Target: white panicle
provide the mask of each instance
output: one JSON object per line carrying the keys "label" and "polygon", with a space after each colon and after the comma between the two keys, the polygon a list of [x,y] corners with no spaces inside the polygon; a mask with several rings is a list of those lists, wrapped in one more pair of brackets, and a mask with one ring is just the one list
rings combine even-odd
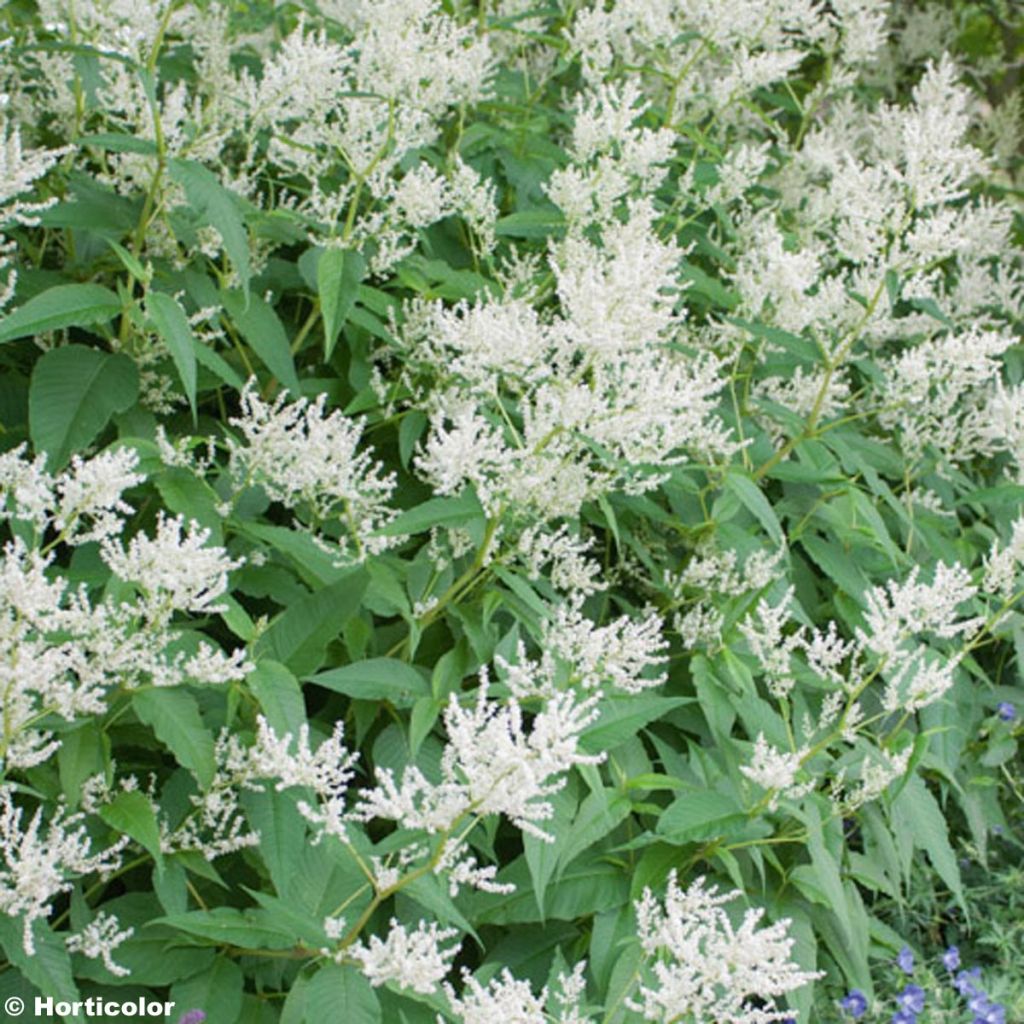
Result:
{"label": "white panicle", "polygon": [[93,921],[89,922],[81,931],[68,937],[66,941],[67,949],[71,952],[77,952],[90,959],[100,959],[106,969],[113,975],[120,977],[130,976],[130,970],[116,963],[111,956],[117,948],[134,934],[134,928],[121,929],[120,923],[114,915],[101,911]]}
{"label": "white panicle", "polygon": [[372,935],[367,943],[359,943],[346,951],[374,987],[387,983],[425,995],[434,993],[449,970],[452,960],[460,948],[460,944],[444,945],[458,934],[458,929],[439,928],[436,923],[420,921],[415,931],[410,931],[396,920],[392,918],[388,934],[384,940]]}
{"label": "white panicle", "polygon": [[22,920],[24,951],[31,956],[35,954],[33,925],[36,920],[45,919],[51,911],[55,899],[72,890],[74,878],[95,873],[104,874],[116,869],[121,862],[120,853],[130,840],[126,835],[102,852],[94,853],[81,814],[69,814],[60,806],[44,824],[42,808],[37,809],[27,827],[22,827],[23,809],[14,804],[14,786],[5,785],[0,788],[0,911]]}
{"label": "white panicle", "polygon": [[290,402],[284,393],[272,403],[262,401],[252,380],[241,395],[242,415],[229,421],[241,432],[242,440],[229,439],[231,471],[239,490],[251,484],[260,484],[271,498],[300,513],[316,537],[324,525],[340,525],[343,536],[335,543],[321,542],[343,562],[360,561],[393,545],[397,539],[375,535],[397,514],[387,505],[395,486],[394,474],[385,475],[370,451],[359,451],[363,422],[346,417],[339,409],[325,414],[325,394],[311,402],[305,399]]}
{"label": "white panicle", "polygon": [[719,896],[716,887],[706,888],[701,878],[684,891],[678,887],[675,871],[670,874],[664,902],[657,900],[648,888],[636,906],[640,944],[649,961],[637,998],[626,1003],[646,1020],[668,1024],[682,1020],[729,1022],[733,1024],[768,1024],[791,1016],[791,1011],[776,1007],[775,999],[799,988],[818,977],[816,973],[802,971],[790,958],[795,940],[787,936],[789,921],[783,920],[764,928],[757,927],[765,911],[748,909],[739,927],[735,929],[721,905],[741,895],[737,892]]}

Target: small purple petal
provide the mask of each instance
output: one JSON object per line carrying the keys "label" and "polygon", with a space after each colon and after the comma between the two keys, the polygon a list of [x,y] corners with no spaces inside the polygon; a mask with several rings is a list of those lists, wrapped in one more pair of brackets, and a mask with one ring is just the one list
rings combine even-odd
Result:
{"label": "small purple petal", "polygon": [[971,998],[979,992],[974,983],[980,978],[980,968],[977,967],[970,970],[961,970],[956,976],[953,983],[959,994],[964,997]]}
{"label": "small purple petal", "polygon": [[998,704],[997,711],[998,717],[1005,722],[1011,722],[1015,720],[1017,716],[1017,711],[1016,706],[1011,702],[1005,701]]}
{"label": "small purple petal", "polygon": [[868,1003],[864,994],[859,989],[852,989],[840,1002],[840,1006],[844,1013],[856,1019],[864,1015],[868,1008]]}
{"label": "small purple petal", "polygon": [[901,970],[906,974],[912,974],[914,969],[914,958],[913,953],[909,947],[904,946],[897,956],[896,961]]}
{"label": "small purple petal", "polygon": [[941,959],[942,963],[946,970],[951,972],[956,970],[960,965],[960,956],[958,947],[954,945],[948,948],[942,955]]}
{"label": "small purple petal", "polygon": [[206,1013],[199,1009],[193,1009],[186,1012],[179,1020],[179,1024],[204,1024],[207,1018]]}
{"label": "small purple petal", "polygon": [[897,997],[897,1004],[901,1009],[914,1014],[919,1014],[923,1011],[925,1002],[925,992],[920,986],[909,984],[903,990]]}

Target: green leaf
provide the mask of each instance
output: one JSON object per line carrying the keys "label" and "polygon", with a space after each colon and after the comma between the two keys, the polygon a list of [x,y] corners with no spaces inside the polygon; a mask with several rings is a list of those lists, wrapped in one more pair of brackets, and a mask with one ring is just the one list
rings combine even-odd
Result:
{"label": "green leaf", "polygon": [[223,518],[218,511],[220,499],[207,482],[185,467],[172,466],[151,477],[165,505],[171,512],[185,516],[188,520],[194,520],[210,531],[215,544],[221,542],[223,527]]}
{"label": "green leaf", "polygon": [[194,352],[198,363],[202,365],[228,386],[240,391],[244,388],[245,383],[242,378],[222,356],[211,347],[197,340]]}
{"label": "green leaf", "polygon": [[581,733],[581,745],[588,751],[593,752],[610,750],[636,734],[640,729],[676,708],[692,702],[694,698],[682,697],[665,697],[649,695],[639,695],[626,697],[603,699],[599,706],[599,717]]}
{"label": "green leaf", "polygon": [[381,657],[361,661],[313,676],[310,681],[316,684],[357,699],[378,700],[387,700],[398,706],[411,706],[417,698],[431,697],[431,689],[427,680],[412,666],[396,659]]}
{"label": "green leaf", "polygon": [[139,377],[134,361],[122,354],[108,354],[79,345],[70,345],[52,350],[43,355],[34,368],[29,389],[29,429],[34,446],[49,455],[48,468],[52,471],[63,467],[73,453],[91,444],[116,412],[124,411],[134,404],[138,395]]}
{"label": "green leaf", "polygon": [[632,802],[629,797],[610,788],[590,793],[580,806],[564,842],[560,846],[557,870],[562,871],[583,852],[608,835],[627,817],[632,809]]}
{"label": "green leaf", "polygon": [[168,163],[168,170],[172,178],[184,188],[189,205],[205,223],[215,228],[223,240],[224,248],[234,267],[242,284],[243,293],[248,299],[251,274],[248,234],[239,210],[239,199],[224,187],[213,172],[197,163],[172,158]]}
{"label": "green leaf", "polygon": [[368,581],[366,572],[356,571],[345,578],[312,594],[303,597],[289,605],[262,636],[257,645],[257,654],[264,654],[283,663],[299,677],[305,677],[316,671],[322,664],[328,644],[339,635],[344,625],[357,611]]}
{"label": "green leaf", "polygon": [[293,398],[299,398],[302,394],[286,332],[274,309],[259,296],[251,296],[246,300],[239,291],[227,291],[223,293],[224,307],[251,348],[272,374],[290,393]]}
{"label": "green leaf", "polygon": [[20,917],[12,917],[3,912],[0,916],[0,944],[9,962],[32,984],[44,995],[67,1001],[77,1000],[79,996],[72,974],[71,960],[61,937],[55,934],[47,923],[38,920],[34,922],[32,930],[35,952],[31,955],[25,952],[23,945],[23,926]]}
{"label": "green leaf", "polygon": [[57,754],[58,766],[62,792],[71,810],[77,810],[81,797],[81,788],[86,779],[102,771],[104,767],[103,734],[91,721],[64,734]]}
{"label": "green leaf", "polygon": [[125,153],[129,152],[149,156],[157,156],[157,150],[156,143],[152,140],[129,134],[111,133],[99,133],[82,136],[77,140],[81,146],[92,146],[112,152]]}
{"label": "green leaf", "polygon": [[242,971],[234,961],[225,957],[218,957],[210,967],[198,975],[177,983],[171,988],[170,997],[177,1007],[185,1009],[202,1008],[211,1024],[237,1024],[242,1005],[244,978]]}
{"label": "green leaf", "polygon": [[278,894],[283,898],[290,899],[301,877],[302,855],[307,846],[305,821],[296,808],[296,792],[279,792],[270,787],[264,792],[243,792],[242,803],[253,831],[260,835],[259,850]]}
{"label": "green leaf", "polygon": [[898,818],[913,837],[914,845],[924,852],[937,873],[956,898],[966,914],[967,910],[957,858],[951,845],[945,817],[935,797],[920,777],[913,775],[908,777],[903,787],[893,802],[893,815]]}
{"label": "green leaf", "polygon": [[167,346],[180,378],[191,408],[194,422],[196,418],[197,365],[195,350],[197,344],[186,314],[174,297],[162,292],[150,291],[146,300],[146,310],[154,326]]}
{"label": "green leaf", "polygon": [[157,737],[174,755],[179,764],[193,772],[203,790],[212,782],[215,772],[214,743],[213,738],[203,724],[195,698],[181,688],[153,688],[135,693],[132,699],[133,707],[140,720],[151,727]]}
{"label": "green leaf", "polygon": [[853,942],[853,931],[846,904],[846,900],[838,863],[822,841],[820,828],[816,831],[809,825],[808,849],[811,856],[812,871],[821,891],[825,895],[828,905],[832,909],[850,944]]}
{"label": "green leaf", "polygon": [[[558,882],[549,886],[545,898],[545,917],[549,920],[570,920],[599,913],[629,902],[629,877],[616,866],[596,860],[578,860],[562,874]],[[469,915],[476,925],[487,924],[503,925],[533,923],[541,920],[526,867],[521,858],[498,876],[498,881],[515,883],[518,887],[514,893],[495,895],[485,894],[474,898],[473,905],[477,912]]]}
{"label": "green leaf", "polygon": [[106,288],[93,284],[67,284],[54,286],[35,296],[0,321],[0,343],[23,337],[70,327],[87,327],[107,322],[121,312],[122,304],[118,296]]}
{"label": "green leaf", "polygon": [[730,471],[725,478],[725,485],[757,519],[769,535],[776,546],[781,547],[785,543],[783,532],[774,510],[756,483],[749,477],[737,471]]}
{"label": "green leaf", "polygon": [[229,907],[219,907],[209,911],[194,911],[155,919],[152,924],[165,926],[215,945],[227,944],[247,948],[275,950],[288,949],[295,946],[295,938],[290,930],[275,927],[267,912],[261,909],[241,910]]}
{"label": "green leaf", "polygon": [[151,854],[159,869],[163,868],[163,857],[160,844],[160,829],[151,801],[140,791],[126,791],[118,794],[111,803],[104,806],[100,811],[100,817],[110,826],[120,832],[129,836]]}
{"label": "green leaf", "polygon": [[330,964],[321,968],[305,987],[306,1024],[324,1024],[328,1021],[351,1022],[361,1024],[378,1024],[382,1019],[381,1009],[375,992],[363,975],[354,966]]}
{"label": "green leaf", "polygon": [[556,871],[563,848],[569,839],[579,800],[575,779],[571,777],[567,785],[552,796],[550,801],[554,811],[551,820],[544,822],[544,831],[554,838],[554,842],[549,842],[529,833],[523,833],[524,858],[527,864],[538,911],[543,921],[545,913],[545,898],[548,884]]}
{"label": "green leaf", "polygon": [[657,831],[665,840],[674,844],[682,844],[701,841],[715,837],[728,835],[742,828],[748,820],[745,812],[734,799],[722,793],[709,790],[699,790],[681,793],[663,813],[658,822]]}
{"label": "green leaf", "polygon": [[247,684],[258,701],[269,724],[278,735],[288,734],[297,735],[301,727],[306,721],[305,706],[300,685],[294,675],[281,663],[271,660],[262,660],[247,678]]}
{"label": "green leaf", "polygon": [[474,493],[469,490],[455,497],[433,498],[401,513],[390,523],[377,532],[382,536],[412,535],[424,532],[437,525],[452,527],[457,526],[484,515],[483,509]]}
{"label": "green leaf", "polygon": [[339,333],[357,296],[357,290],[366,270],[366,262],[356,251],[331,248],[323,252],[317,264],[317,290],[319,295],[324,326],[325,344],[325,360],[330,358]]}
{"label": "green leaf", "polygon": [[543,239],[549,237],[560,237],[564,235],[566,226],[564,216],[560,210],[553,208],[549,209],[534,209],[518,211],[498,219],[495,225],[496,236],[525,239]]}

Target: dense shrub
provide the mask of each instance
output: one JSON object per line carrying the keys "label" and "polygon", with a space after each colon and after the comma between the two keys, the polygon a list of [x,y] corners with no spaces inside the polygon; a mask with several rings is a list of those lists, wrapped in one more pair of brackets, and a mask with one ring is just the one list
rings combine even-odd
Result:
{"label": "dense shrub", "polygon": [[[760,1024],[797,1017],[998,1022],[1022,997],[1012,982],[1015,860],[1022,847],[1020,723],[1024,530],[1024,274],[1020,260],[1021,12],[1009,3],[917,4],[862,0],[623,0],[617,3],[431,0],[11,0],[0,12],[0,362],[1,682],[0,997],[168,999],[189,1022],[484,1022]],[[950,946],[988,972],[956,979]]]}

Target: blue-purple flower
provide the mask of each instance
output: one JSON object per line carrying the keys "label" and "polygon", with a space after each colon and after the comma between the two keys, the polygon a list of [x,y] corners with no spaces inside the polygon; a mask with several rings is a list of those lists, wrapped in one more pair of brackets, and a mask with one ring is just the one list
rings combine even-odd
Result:
{"label": "blue-purple flower", "polygon": [[904,946],[897,955],[896,962],[902,971],[906,974],[912,974],[914,969],[914,957],[913,953],[909,947]]}
{"label": "blue-purple flower", "polygon": [[958,946],[952,945],[941,955],[941,961],[946,970],[951,972],[957,970],[960,965],[960,956]]}
{"label": "blue-purple flower", "polygon": [[844,1013],[856,1019],[864,1015],[868,1007],[868,1003],[864,994],[858,989],[852,989],[840,1002],[840,1006]]}
{"label": "blue-purple flower", "polygon": [[893,1015],[891,1019],[891,1024],[917,1024],[917,1015],[910,1011],[905,1009],[898,1009]]}
{"label": "blue-purple flower", "polygon": [[1016,706],[1011,702],[1005,701],[998,704],[997,711],[998,717],[1005,722],[1011,722],[1015,720],[1017,716],[1017,711]]}
{"label": "blue-purple flower", "polygon": [[970,970],[961,970],[955,977],[953,984],[959,994],[964,997],[970,998],[977,994],[979,990],[974,983],[980,978],[980,968],[976,967]]}
{"label": "blue-purple flower", "polygon": [[982,1007],[980,1011],[974,1009],[975,1017],[971,1024],[1006,1024],[1006,1012],[1005,1007],[1001,1004],[992,1003],[986,1000],[986,1004]]}
{"label": "blue-purple flower", "polygon": [[925,992],[920,986],[912,984],[908,984],[896,998],[897,1004],[901,1010],[905,1010],[915,1015],[919,1014],[923,1011],[925,1000]]}
{"label": "blue-purple flower", "polygon": [[207,1019],[206,1013],[200,1009],[192,1009],[184,1013],[177,1024],[203,1024]]}

